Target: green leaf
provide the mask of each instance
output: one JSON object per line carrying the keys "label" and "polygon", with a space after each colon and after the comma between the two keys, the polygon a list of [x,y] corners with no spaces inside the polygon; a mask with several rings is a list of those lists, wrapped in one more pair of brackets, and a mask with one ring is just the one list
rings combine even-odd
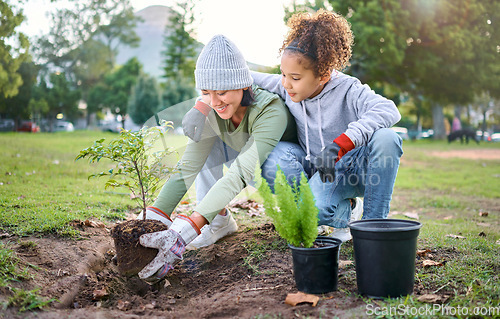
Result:
{"label": "green leaf", "polygon": [[301,175],[300,187],[294,182],[292,186],[288,183],[282,170],[278,168],[274,186],[276,195],[273,195],[271,190],[268,184],[264,178],[260,177],[258,184],[258,190],[264,201],[264,207],[267,215],[272,218],[278,234],[289,243],[295,246],[311,247],[317,236],[318,210],[315,204],[313,195],[305,175]]}

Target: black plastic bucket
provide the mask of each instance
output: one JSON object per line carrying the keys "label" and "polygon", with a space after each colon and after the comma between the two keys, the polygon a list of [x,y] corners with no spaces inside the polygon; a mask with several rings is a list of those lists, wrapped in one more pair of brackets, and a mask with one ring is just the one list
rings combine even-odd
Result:
{"label": "black plastic bucket", "polygon": [[314,248],[302,248],[289,245],[292,251],[294,277],[298,291],[313,294],[321,294],[337,290],[338,274],[339,250],[342,242],[339,239],[322,236],[318,236],[315,243],[325,246]]}
{"label": "black plastic bucket", "polygon": [[369,220],[360,220],[349,223],[350,230],[353,238],[353,242],[358,292],[371,298],[388,298],[404,296],[412,293],[414,282],[417,238],[422,224],[415,221],[392,219],[373,219]]}

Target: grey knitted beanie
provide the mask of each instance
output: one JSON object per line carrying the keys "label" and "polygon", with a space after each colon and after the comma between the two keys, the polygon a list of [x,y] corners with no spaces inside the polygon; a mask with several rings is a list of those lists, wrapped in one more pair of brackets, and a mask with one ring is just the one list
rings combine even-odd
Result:
{"label": "grey knitted beanie", "polygon": [[249,69],[243,56],[234,43],[222,35],[216,35],[205,46],[199,56],[197,61],[195,73],[196,88],[202,90],[234,90],[244,88],[252,85],[253,81]]}

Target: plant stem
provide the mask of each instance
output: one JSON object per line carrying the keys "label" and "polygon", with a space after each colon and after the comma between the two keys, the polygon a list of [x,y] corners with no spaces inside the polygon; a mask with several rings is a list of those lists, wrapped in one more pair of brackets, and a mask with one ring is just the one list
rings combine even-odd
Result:
{"label": "plant stem", "polygon": [[141,195],[143,210],[143,221],[146,220],[146,195],[144,190],[144,186],[143,186],[141,173],[138,167],[137,162],[136,160],[133,160],[134,167],[137,173],[139,183],[141,191]]}

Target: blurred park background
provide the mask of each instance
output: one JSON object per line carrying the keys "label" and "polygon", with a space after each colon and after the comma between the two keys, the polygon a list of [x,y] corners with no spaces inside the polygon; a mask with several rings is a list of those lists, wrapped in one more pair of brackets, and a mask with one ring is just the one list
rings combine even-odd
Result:
{"label": "blurred park background", "polygon": [[[0,0],[1,21],[0,38],[0,131],[46,131],[99,130],[117,132],[121,129],[138,129],[155,114],[170,108],[169,118],[178,130],[183,115],[192,106],[188,103],[178,104],[196,96],[193,73],[197,57],[204,44],[197,35],[201,33],[199,19],[203,16],[201,0],[161,1],[166,5],[155,5],[136,10],[129,0],[46,0],[50,6],[47,26],[35,35],[23,33],[23,25],[30,24],[26,12],[33,0]],[[258,8],[263,14],[251,18],[254,24],[276,30],[275,23],[263,13],[272,10],[283,27],[292,13],[299,11],[313,11],[323,8],[343,14],[352,25],[355,39],[351,64],[344,72],[356,77],[396,103],[402,115],[397,131],[406,139],[444,139],[455,129],[470,129],[480,141],[500,142],[500,2],[496,0],[360,0],[296,1],[280,1],[279,13],[275,4]],[[218,18],[223,29],[232,30],[229,18],[247,15],[246,11],[236,10],[228,15],[221,6]],[[269,44],[263,41],[269,35],[261,32],[243,32],[235,42],[260,39],[268,51]],[[279,65],[269,65],[248,61],[250,69],[268,72],[279,72]],[[281,41],[275,41],[272,58],[277,58]],[[212,6],[216,15],[218,3],[214,1]],[[246,58],[251,54],[242,49]],[[244,1],[232,1],[235,6]]]}

